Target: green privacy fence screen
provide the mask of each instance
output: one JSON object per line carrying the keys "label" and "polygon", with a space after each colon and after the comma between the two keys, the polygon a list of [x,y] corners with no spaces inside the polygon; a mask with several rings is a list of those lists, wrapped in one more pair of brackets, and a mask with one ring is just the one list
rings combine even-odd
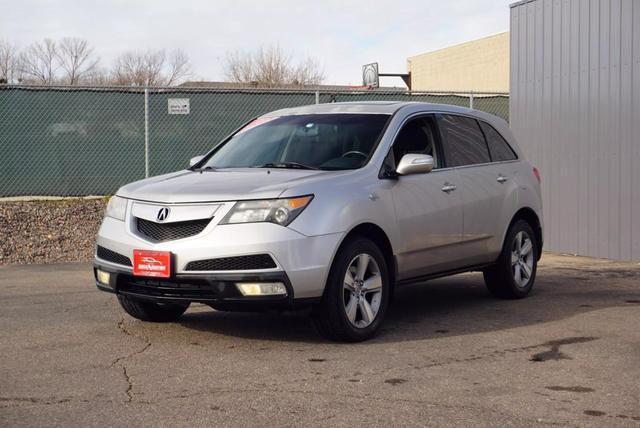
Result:
{"label": "green privacy fence screen", "polygon": [[231,132],[255,116],[281,108],[318,103],[372,100],[416,101],[470,106],[508,119],[509,101],[507,94],[455,94],[418,92],[357,90],[347,91],[214,89],[150,88],[66,88],[0,86],[0,197],[37,195],[56,196],[71,196],[112,194],[123,184],[143,178],[185,168],[191,157],[204,153]]}

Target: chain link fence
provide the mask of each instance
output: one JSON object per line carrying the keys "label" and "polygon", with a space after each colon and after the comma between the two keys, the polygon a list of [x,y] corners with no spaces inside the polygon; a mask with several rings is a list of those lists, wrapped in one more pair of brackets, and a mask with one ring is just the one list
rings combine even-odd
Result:
{"label": "chain link fence", "polygon": [[336,91],[181,88],[95,88],[9,86],[0,86],[0,197],[17,196],[75,196],[112,194],[123,184],[143,178],[185,168],[190,158],[206,152],[226,136],[251,118],[276,109],[318,103],[384,100],[411,101],[450,104],[474,108],[494,114],[508,120],[509,102],[508,94],[488,94],[362,90]]}

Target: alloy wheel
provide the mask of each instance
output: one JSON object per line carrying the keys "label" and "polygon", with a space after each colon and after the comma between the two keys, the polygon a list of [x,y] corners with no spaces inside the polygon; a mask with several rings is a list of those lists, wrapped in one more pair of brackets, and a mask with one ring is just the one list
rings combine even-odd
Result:
{"label": "alloy wheel", "polygon": [[357,328],[366,328],[375,320],[380,308],[382,297],[382,278],[378,264],[370,254],[362,253],[354,257],[349,264],[344,277],[343,284],[343,301],[345,312],[350,323]]}
{"label": "alloy wheel", "polygon": [[521,231],[516,234],[513,244],[511,255],[511,262],[513,277],[518,287],[525,288],[530,281],[533,273],[535,255],[533,249],[533,244],[531,239],[527,232]]}

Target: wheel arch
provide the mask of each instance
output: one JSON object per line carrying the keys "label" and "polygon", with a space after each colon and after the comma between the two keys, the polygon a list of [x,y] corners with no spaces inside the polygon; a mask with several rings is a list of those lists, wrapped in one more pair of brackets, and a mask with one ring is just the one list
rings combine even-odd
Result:
{"label": "wheel arch", "polygon": [[542,226],[539,218],[535,211],[529,207],[523,207],[518,210],[514,215],[505,232],[503,238],[503,244],[506,237],[507,232],[516,221],[520,220],[524,220],[530,225],[533,230],[535,234],[536,242],[538,243],[539,251],[537,255],[538,261],[541,257],[543,245],[543,237]]}
{"label": "wheel arch", "polygon": [[370,222],[364,222],[355,226],[345,235],[332,258],[331,267],[337,255],[346,243],[357,237],[361,237],[369,239],[375,243],[380,249],[385,259],[390,277],[391,293],[393,297],[397,275],[397,264],[390,239],[384,230],[379,226]]}

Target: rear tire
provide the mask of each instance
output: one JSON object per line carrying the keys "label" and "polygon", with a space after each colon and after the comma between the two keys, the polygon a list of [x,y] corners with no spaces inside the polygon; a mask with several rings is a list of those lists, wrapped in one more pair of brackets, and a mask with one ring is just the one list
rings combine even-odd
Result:
{"label": "rear tire", "polygon": [[342,246],[335,258],[330,271],[322,301],[313,311],[312,316],[315,326],[323,336],[336,341],[356,342],[368,339],[376,334],[384,318],[388,306],[391,288],[388,270],[383,254],[375,243],[365,238],[356,238]]}
{"label": "rear tire", "polygon": [[495,265],[484,270],[484,278],[486,286],[494,297],[506,299],[518,299],[526,297],[534,286],[539,251],[535,233],[529,224],[523,220],[517,220],[510,228],[505,239],[501,253]]}
{"label": "rear tire", "polygon": [[165,303],[158,303],[136,299],[128,296],[118,295],[119,302],[123,309],[131,316],[142,321],[157,322],[169,322],[174,321],[180,318],[190,305],[190,302],[182,304]]}

